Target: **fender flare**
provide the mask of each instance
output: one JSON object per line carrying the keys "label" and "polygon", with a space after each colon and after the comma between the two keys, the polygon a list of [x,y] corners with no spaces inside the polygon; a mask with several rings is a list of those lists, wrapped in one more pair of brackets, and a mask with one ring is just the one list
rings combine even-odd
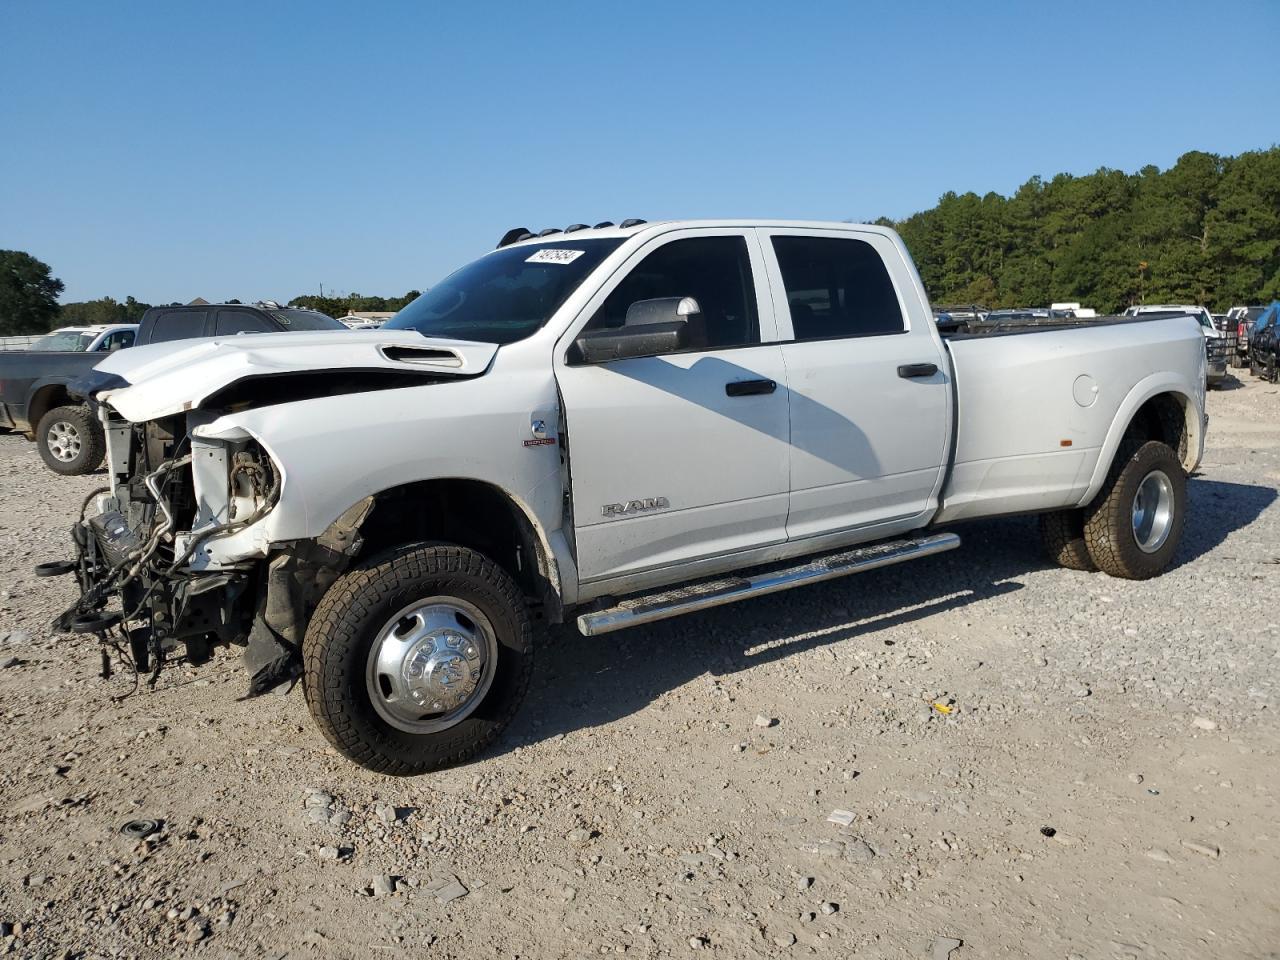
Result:
{"label": "fender flare", "polygon": [[1103,444],[1088,487],[1077,504],[1084,507],[1094,499],[1104,483],[1121,442],[1139,409],[1154,397],[1165,394],[1171,395],[1183,405],[1187,436],[1187,450],[1183,465],[1189,474],[1196,468],[1202,456],[1205,428],[1202,394],[1188,383],[1186,379],[1167,370],[1150,375],[1137,383],[1120,404]]}
{"label": "fender flare", "polygon": [[[37,398],[43,391],[53,388],[66,392],[69,385],[73,378],[54,375],[40,378],[32,382],[27,389],[23,416],[27,424],[28,432],[34,433],[38,425],[39,417],[32,417],[32,408]],[[41,415],[59,404],[51,404],[41,410]]]}
{"label": "fender flare", "polygon": [[[577,596],[566,593],[565,551],[552,542],[543,524],[528,503],[508,489],[492,481],[476,477],[460,476],[426,478],[414,482],[454,481],[485,486],[509,505],[514,520],[520,532],[520,537],[532,546],[539,572],[547,587],[562,606],[569,606]],[[398,488],[390,487],[368,493],[368,497],[375,501],[381,496]],[[570,569],[568,580],[572,581],[576,571]]]}

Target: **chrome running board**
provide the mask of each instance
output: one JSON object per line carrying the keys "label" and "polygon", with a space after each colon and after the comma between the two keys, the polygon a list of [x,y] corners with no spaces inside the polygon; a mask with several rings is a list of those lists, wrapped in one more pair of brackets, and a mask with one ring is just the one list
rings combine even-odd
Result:
{"label": "chrome running board", "polygon": [[812,558],[798,566],[758,568],[757,572],[709,580],[678,588],[626,598],[612,607],[580,615],[577,619],[578,630],[585,636],[593,636],[689,613],[912,560],[954,549],[960,545],[960,538],[951,532],[915,538],[883,542]]}

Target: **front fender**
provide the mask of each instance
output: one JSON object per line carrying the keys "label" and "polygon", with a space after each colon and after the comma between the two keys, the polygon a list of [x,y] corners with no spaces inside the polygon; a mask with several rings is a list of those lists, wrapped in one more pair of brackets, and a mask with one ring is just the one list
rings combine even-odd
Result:
{"label": "front fender", "polygon": [[240,533],[215,541],[213,558],[228,562],[261,555],[273,544],[316,537],[354,504],[393,488],[430,480],[467,480],[486,484],[505,496],[528,521],[542,552],[564,570],[562,454],[558,444],[530,444],[532,420],[558,424],[558,399],[548,370],[514,365],[489,376],[394,389],[285,402],[219,415],[197,412],[208,419],[194,430],[196,437],[233,440],[251,436],[269,455],[283,478],[278,503],[262,520]]}

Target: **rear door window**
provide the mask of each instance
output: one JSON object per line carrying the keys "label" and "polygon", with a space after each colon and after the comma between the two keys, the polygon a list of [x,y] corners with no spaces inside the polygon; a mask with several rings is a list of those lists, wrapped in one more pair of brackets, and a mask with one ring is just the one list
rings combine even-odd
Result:
{"label": "rear door window", "polygon": [[800,341],[870,336],[904,333],[906,328],[894,286],[880,255],[872,245],[860,239],[807,236],[773,236],[772,242],[784,284],[795,340]]}
{"label": "rear door window", "polygon": [[204,335],[207,310],[170,310],[160,312],[157,316],[151,333],[150,342],[161,342],[200,337]]}
{"label": "rear door window", "polygon": [[244,333],[259,333],[276,332],[277,328],[270,323],[267,319],[254,311],[246,310],[220,310],[216,315],[215,335],[222,336]]}

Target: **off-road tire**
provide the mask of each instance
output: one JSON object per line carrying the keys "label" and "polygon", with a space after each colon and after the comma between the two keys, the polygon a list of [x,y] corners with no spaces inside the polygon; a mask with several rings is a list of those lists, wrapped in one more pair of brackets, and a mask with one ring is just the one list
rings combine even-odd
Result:
{"label": "off-road tire", "polygon": [[1090,556],[1084,538],[1084,514],[1082,510],[1074,509],[1041,514],[1039,518],[1039,532],[1042,545],[1048,557],[1053,563],[1068,569],[1091,572],[1097,569]]}
{"label": "off-road tire", "polygon": [[[36,443],[41,457],[50,470],[62,475],[72,476],[90,473],[100,467],[105,457],[105,438],[101,426],[93,417],[87,407],[80,405],[64,405],[52,409],[41,418],[36,430]],[[60,459],[50,447],[50,433],[59,424],[68,425],[79,435],[80,449],[72,459]]]}
{"label": "off-road tire", "polygon": [[[533,662],[533,633],[525,599],[512,577],[482,554],[454,545],[414,544],[376,558],[344,574],[325,593],[310,622],[303,641],[304,691],[310,712],[324,737],[347,758],[370,770],[389,775],[410,776],[461,763],[492,743],[509,723],[527,691]],[[433,734],[407,733],[387,723],[373,706],[366,683],[366,665],[370,649],[380,630],[395,613],[418,599],[435,595],[455,596],[477,606],[493,625],[498,651],[492,683],[475,710],[451,728]]]}
{"label": "off-road tire", "polygon": [[[1121,445],[1101,491],[1085,510],[1084,537],[1090,557],[1098,569],[1114,577],[1136,580],[1153,578],[1169,566],[1180,542],[1187,509],[1186,477],[1181,463],[1172,449],[1162,442],[1127,438]],[[1139,487],[1152,470],[1162,470],[1170,480],[1173,496],[1172,525],[1163,546],[1151,553],[1144,552],[1139,546],[1133,530],[1133,503]]]}

